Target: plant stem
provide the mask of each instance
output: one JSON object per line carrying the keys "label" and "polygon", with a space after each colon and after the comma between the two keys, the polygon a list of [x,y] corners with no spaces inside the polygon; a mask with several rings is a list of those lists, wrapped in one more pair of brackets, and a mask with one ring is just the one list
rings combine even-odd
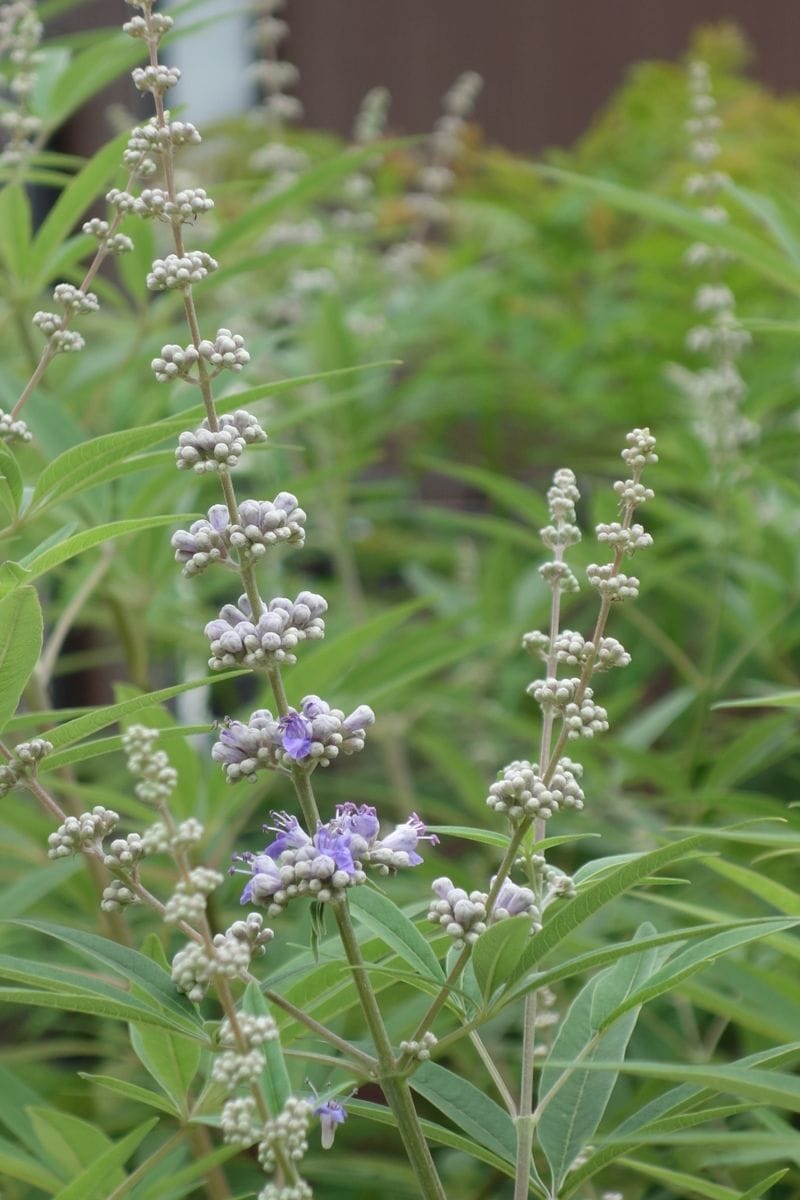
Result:
{"label": "plant stem", "polygon": [[422,1130],[406,1080],[397,1075],[397,1065],[377,1001],[368,976],[346,902],[340,902],[334,906],[337,923],[345,953],[352,970],[354,982],[369,1029],[375,1045],[380,1069],[379,1081],[398,1125],[398,1129],[422,1194],[428,1200],[447,1200],[430,1151]]}

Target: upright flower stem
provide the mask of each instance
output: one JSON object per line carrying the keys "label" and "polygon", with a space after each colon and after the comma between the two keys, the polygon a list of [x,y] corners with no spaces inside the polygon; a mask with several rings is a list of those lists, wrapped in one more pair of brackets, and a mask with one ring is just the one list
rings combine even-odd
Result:
{"label": "upright flower stem", "polygon": [[354,982],[365,1018],[375,1045],[380,1069],[379,1081],[397,1123],[399,1131],[422,1194],[428,1200],[447,1200],[430,1151],[419,1121],[407,1081],[397,1073],[397,1065],[374,991],[371,985],[346,902],[335,905],[336,920],[344,950],[352,971]]}

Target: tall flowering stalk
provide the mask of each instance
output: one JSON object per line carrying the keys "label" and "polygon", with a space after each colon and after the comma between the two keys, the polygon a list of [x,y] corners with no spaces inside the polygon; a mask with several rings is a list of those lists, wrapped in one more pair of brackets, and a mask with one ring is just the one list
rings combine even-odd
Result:
{"label": "tall flowering stalk", "polygon": [[[274,914],[297,895],[308,894],[332,907],[379,1064],[378,1076],[425,1196],[444,1196],[405,1081],[397,1077],[395,1056],[360,951],[346,901],[346,888],[363,881],[362,863],[386,872],[420,861],[415,848],[427,835],[418,817],[381,839],[375,811],[346,805],[323,825],[312,784],[313,771],[363,747],[365,732],[375,717],[365,705],[348,716],[314,696],[305,697],[298,711],[289,705],[282,677],[282,662],[293,660],[292,648],[310,636],[322,636],[325,600],[304,592],[293,602],[282,598],[265,604],[257,580],[257,563],[280,543],[299,545],[304,541],[305,514],[292,493],[282,492],[272,501],[238,501],[230,472],[247,443],[264,437],[257,422],[246,412],[218,416],[211,383],[218,370],[245,365],[242,339],[223,329],[213,341],[202,338],[192,287],[218,266],[207,253],[186,248],[182,226],[212,204],[201,188],[176,191],[172,126],[163,98],[180,74],[158,62],[158,45],[166,27],[149,0],[137,0],[138,15],[126,25],[127,33],[145,39],[150,64],[133,72],[136,87],[152,94],[155,108],[152,143],[160,161],[163,187],[149,189],[124,207],[167,222],[175,251],[154,262],[147,284],[153,291],[180,290],[191,341],[185,348],[166,346],[154,364],[157,377],[163,377],[169,364],[199,387],[207,415],[201,427],[179,438],[179,464],[218,475],[225,503],[211,507],[208,518],[173,536],[176,557],[190,576],[218,564],[238,573],[244,593],[236,606],[227,605],[207,628],[214,666],[237,662],[265,671],[277,711],[258,710],[247,723],[227,722],[213,751],[230,780],[252,776],[260,768],[277,770],[290,778],[305,826],[288,813],[275,816],[277,837],[260,855],[247,852],[241,856],[251,877],[241,901],[266,903]],[[283,1164],[274,1149],[282,1145],[291,1163],[301,1149],[302,1134],[294,1142],[268,1122],[260,1131],[260,1160],[266,1169]],[[248,1049],[236,1031],[236,1013],[225,1007],[239,1056]],[[290,1177],[291,1187],[280,1192],[281,1200],[300,1200],[302,1185]],[[264,1200],[278,1194],[267,1184]]]}
{"label": "tall flowering stalk", "polygon": [[[724,279],[724,268],[730,257],[726,250],[698,240],[687,249],[685,263],[705,276],[695,291],[694,306],[702,321],[690,329],[685,340],[689,352],[706,358],[709,364],[692,371],[674,364],[669,373],[690,404],[692,423],[699,438],[706,447],[717,474],[735,459],[741,447],[758,437],[758,426],[740,411],[748,390],[737,362],[752,339],[737,318],[734,293]],[[700,60],[691,62],[688,73],[689,104],[691,112],[686,124],[693,169],[684,182],[685,193],[698,204],[699,214],[712,225],[728,222],[729,212],[722,201],[728,177],[715,165],[722,151],[718,136],[722,126],[708,65]]]}

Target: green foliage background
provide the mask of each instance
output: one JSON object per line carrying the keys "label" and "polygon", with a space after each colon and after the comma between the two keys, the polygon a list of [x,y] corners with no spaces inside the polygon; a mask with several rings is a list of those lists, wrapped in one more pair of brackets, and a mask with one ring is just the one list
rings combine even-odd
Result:
{"label": "green foliage background", "polygon": [[[418,810],[431,825],[489,828],[486,787],[507,760],[535,756],[536,712],[524,689],[533,672],[519,648],[522,633],[544,623],[550,598],[537,573],[545,490],[556,467],[573,466],[582,488],[580,566],[593,561],[592,524],[612,517],[614,465],[628,428],[649,424],[660,440],[655,499],[646,515],[657,545],[641,565],[641,600],[616,612],[611,630],[634,655],[631,667],[605,680],[612,733],[583,747],[587,810],[554,818],[549,831],[572,839],[550,852],[554,862],[588,880],[593,859],[654,850],[677,834],[708,832],[653,879],[648,872],[567,936],[547,965],[562,1013],[586,980],[577,958],[626,942],[645,921],[664,933],[689,925],[798,916],[797,721],[800,587],[796,319],[800,279],[800,215],[796,200],[800,101],[772,96],[743,75],[744,48],[726,27],[698,36],[719,96],[732,228],[716,233],[748,247],[726,276],[755,341],[742,366],[761,439],[744,451],[736,483],[720,486],[664,366],[683,361],[695,280],[680,260],[695,219],[683,205],[685,77],[680,64],[641,64],[575,149],[548,154],[546,169],[473,140],[461,164],[448,237],[433,242],[418,282],[388,283],[379,252],[410,223],[403,197],[418,146],[392,142],[378,171],[378,238],[345,236],[328,220],[318,246],[265,248],[262,238],[272,221],[331,214],[353,161],[327,136],[297,135],[315,164],[289,192],[265,197],[263,176],[240,169],[264,135],[245,121],[208,134],[204,154],[184,164],[218,201],[209,248],[222,265],[197,291],[203,325],[243,331],[254,359],[234,403],[252,405],[271,435],[239,475],[241,494],[264,496],[291,487],[310,515],[307,547],[270,565],[270,595],[311,587],[329,598],[328,635],[286,675],[292,703],[313,690],[343,708],[369,702],[379,715],[374,741],[362,757],[319,780],[326,814],[346,799],[377,804],[388,820]],[[224,869],[233,851],[258,845],[267,811],[290,802],[279,779],[229,789],[208,759],[210,720],[269,704],[252,679],[226,678],[165,703],[135,697],[206,675],[203,624],[230,595],[223,577],[179,582],[167,535],[217,499],[212,484],[174,471],[172,442],[195,395],[156,384],[147,364],[165,342],[185,341],[175,297],[150,302],[143,279],[157,247],[151,227],[134,224],[137,250],[97,284],[103,308],[87,322],[84,354],[58,358],[27,409],[35,443],[1,459],[0,516],[9,563],[0,569],[4,605],[36,583],[49,630],[105,552],[109,558],[53,679],[59,707],[85,704],[86,669],[110,673],[123,717],[158,726],[180,777],[176,813],[206,822],[205,863]],[[210,1144],[203,1124],[140,1179],[122,1179],[186,1117],[186,1085],[198,1091],[206,1054],[193,1010],[163,1018],[163,1000],[119,985],[141,970],[87,962],[35,922],[97,930],[97,884],[82,861],[47,861],[49,823],[20,791],[3,801],[0,897],[5,1044],[0,1054],[0,1166],[7,1198],[129,1195],[137,1200],[195,1195]],[[790,1071],[800,1052],[799,944],[789,921],[756,926],[760,939],[720,945],[643,1008],[589,1162],[560,1195],[592,1195],[586,1177],[631,1199],[798,1195],[800,1085]],[[35,234],[24,187],[9,179],[1,194],[0,406],[10,409],[38,354],[28,321],[56,277],[79,282],[90,239],[72,232],[79,217],[116,177],[120,138],[86,165],[43,155],[29,179],[62,187],[59,201]],[[501,1146],[507,1131],[463,1091],[447,1099],[444,1076],[420,1081],[423,1115],[451,1134],[438,1160],[451,1196],[510,1196]],[[149,820],[126,778],[113,714],[61,730],[43,778],[65,805],[109,804],[134,826]],[[372,1197],[376,1177],[399,1198],[415,1192],[393,1136],[362,1094],[331,1155],[312,1150],[307,1173],[326,1199]],[[355,1039],[362,1036],[334,938],[324,938],[314,965],[307,922],[291,911],[261,966],[269,983]],[[485,885],[499,857],[490,840],[446,835],[424,866],[385,887],[411,919],[424,915],[429,880],[444,873],[468,889]],[[398,1038],[427,1005],[384,914],[362,913],[366,952]],[[310,307],[299,329],[274,321],[274,303],[295,268],[337,270],[341,287]],[[3,736],[14,741],[82,712],[54,712],[33,678]],[[518,1057],[519,1008],[499,1004],[483,1030],[489,1053],[513,1075]],[[329,1072],[292,1054],[315,1046],[287,1021],[287,1069],[294,1088],[330,1086]],[[481,1084],[481,1062],[463,1039],[439,1061],[450,1071]],[[54,120],[64,115],[66,54],[52,48]],[[258,1173],[242,1158],[227,1167],[236,1195],[252,1195]],[[586,631],[594,618],[592,597],[582,594],[567,608],[566,625]],[[237,912],[234,882],[220,892],[220,928]],[[259,381],[343,371],[281,390]],[[119,996],[78,1004],[99,978]],[[722,702],[777,694],[789,699],[731,708]],[[140,947],[150,919],[134,911],[132,944]],[[100,1150],[108,1154],[106,1177],[85,1179]],[[371,334],[352,333],[352,312],[373,320]],[[459,1129],[483,1151],[471,1158],[452,1135]],[[688,1088],[662,1116],[655,1097]],[[171,884],[153,867],[149,887],[165,895]],[[71,972],[37,979],[32,962]],[[124,1020],[144,1021],[131,1048]],[[159,963],[162,946],[152,937],[144,951]],[[635,1123],[652,1103],[646,1139]]]}

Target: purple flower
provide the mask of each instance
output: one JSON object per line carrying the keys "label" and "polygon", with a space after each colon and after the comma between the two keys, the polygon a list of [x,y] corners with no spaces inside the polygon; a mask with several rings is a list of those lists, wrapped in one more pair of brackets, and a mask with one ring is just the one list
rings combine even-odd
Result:
{"label": "purple flower", "polygon": [[278,859],[285,850],[292,849],[298,849],[303,846],[309,844],[312,840],[299,824],[296,817],[284,812],[272,812],[272,817],[275,824],[271,826],[264,825],[264,832],[274,832],[279,836],[265,848],[264,853],[273,859]]}
{"label": "purple flower", "polygon": [[416,847],[419,841],[427,840],[436,845],[439,839],[435,834],[428,834],[425,825],[417,815],[412,813],[407,822],[397,825],[394,830],[380,841],[379,846],[395,853],[406,853],[411,866],[419,865],[423,860],[420,855],[416,853]]}
{"label": "purple flower", "polygon": [[265,854],[255,855],[250,852],[246,852],[234,856],[234,860],[246,863],[245,871],[234,866],[230,868],[230,873],[250,873],[251,877],[240,895],[240,904],[260,903],[272,897],[281,887],[282,883],[279,869],[271,857]]}
{"label": "purple flower", "polygon": [[310,721],[295,710],[291,708],[288,713],[280,719],[279,725],[282,735],[282,745],[287,754],[293,759],[298,761],[307,757],[310,751],[313,738],[313,731]]}
{"label": "purple flower", "polygon": [[368,805],[357,805],[351,801],[336,806],[336,819],[341,828],[347,830],[363,840],[368,844],[376,838],[379,831],[379,823],[375,807]]}
{"label": "purple flower", "polygon": [[324,1149],[330,1149],[333,1144],[337,1126],[343,1123],[347,1116],[345,1109],[340,1103],[334,1100],[328,1100],[316,1106],[314,1110],[315,1115],[319,1116],[321,1125],[321,1144]]}
{"label": "purple flower", "polygon": [[[506,879],[501,888],[495,901],[494,912],[495,916],[534,915],[537,911],[535,894],[528,888],[517,885],[511,879]],[[494,878],[490,883],[494,886]]]}
{"label": "purple flower", "polygon": [[332,859],[338,869],[345,871],[351,878],[355,875],[356,869],[350,845],[350,834],[327,825],[320,825],[315,834],[313,840],[315,846],[320,853]]}

